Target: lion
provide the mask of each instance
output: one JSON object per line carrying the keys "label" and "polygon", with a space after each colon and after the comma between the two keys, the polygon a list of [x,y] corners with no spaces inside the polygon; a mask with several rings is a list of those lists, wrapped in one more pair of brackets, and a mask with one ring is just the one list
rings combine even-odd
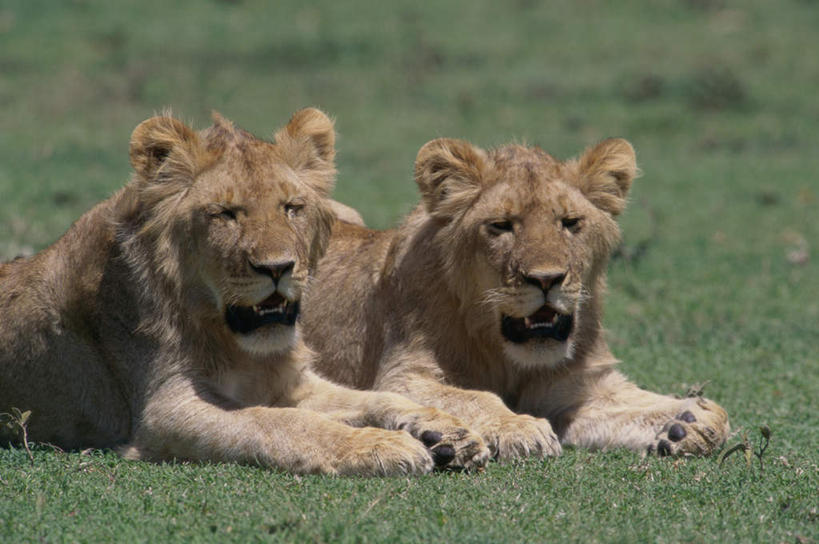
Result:
{"label": "lion", "polygon": [[292,472],[367,476],[427,473],[435,467],[482,468],[490,454],[484,442],[456,418],[393,393],[355,391],[330,383],[308,369],[313,354],[305,345],[296,326],[305,285],[329,240],[335,205],[327,198],[335,179],[333,123],[316,108],[297,112],[271,143],[257,138],[214,113],[214,125],[198,133],[168,114],[148,119],[135,128],[129,145],[133,179],[123,188],[82,216],[56,243],[36,255],[0,265],[0,410],[31,410],[27,437],[66,448],[115,448],[127,458],[155,461],[180,460],[252,463]]}
{"label": "lion", "polygon": [[615,368],[617,362],[607,345],[601,323],[607,261],[621,238],[616,219],[625,206],[627,193],[638,171],[633,147],[623,139],[609,139],[585,151],[579,158],[561,162],[535,146],[507,145],[487,151],[459,139],[436,139],[423,146],[416,157],[415,176],[422,200],[397,230],[377,231],[339,221],[333,228],[330,244],[305,300],[302,322],[306,341],[318,354],[314,368],[327,378],[356,388],[398,392],[424,405],[437,407],[458,417],[481,436],[498,459],[559,454],[563,445],[601,449],[620,447],[661,455],[708,454],[723,443],[730,429],[726,412],[713,401],[702,398],[676,398],[639,389]]}

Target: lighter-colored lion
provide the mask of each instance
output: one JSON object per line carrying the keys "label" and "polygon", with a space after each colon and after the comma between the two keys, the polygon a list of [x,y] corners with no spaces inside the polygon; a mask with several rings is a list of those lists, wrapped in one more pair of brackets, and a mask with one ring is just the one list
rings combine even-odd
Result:
{"label": "lighter-colored lion", "polygon": [[354,387],[399,392],[424,405],[438,407],[460,418],[485,439],[496,456],[557,455],[562,444],[598,448],[622,447],[661,454],[708,454],[724,441],[730,428],[725,410],[703,397],[679,399],[639,389],[616,370],[600,324],[607,260],[620,239],[616,216],[624,209],[627,192],[637,171],[634,152],[629,142],[618,139],[604,141],[575,160],[560,162],[539,149],[511,144],[488,152],[460,140],[440,139],[427,143],[418,154],[414,173],[423,201],[398,229],[379,232],[339,221],[306,299],[303,320],[305,339],[320,354],[315,368],[329,378]]}
{"label": "lighter-colored lion", "polygon": [[334,133],[331,121],[317,109],[299,111],[271,143],[257,139],[216,115],[213,127],[197,133],[170,116],[155,117],[140,124],[132,134],[130,155],[135,174],[128,185],[81,217],[59,241],[35,256],[0,265],[0,411],[31,410],[27,437],[69,448],[118,447],[127,457],[152,460],[181,459],[256,463],[295,472],[368,475],[424,473],[437,465],[479,467],[490,455],[479,436],[470,433],[457,419],[394,394],[354,391],[326,382],[307,369],[312,354],[304,345],[295,326],[305,282],[326,246],[334,218],[327,196],[334,181]]}

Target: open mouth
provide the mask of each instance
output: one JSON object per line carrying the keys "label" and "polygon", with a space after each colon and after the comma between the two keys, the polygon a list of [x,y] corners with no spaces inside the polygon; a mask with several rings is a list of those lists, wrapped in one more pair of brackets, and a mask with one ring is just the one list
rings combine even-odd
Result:
{"label": "open mouth", "polygon": [[502,315],[501,326],[501,333],[509,341],[515,343],[524,343],[531,339],[542,338],[548,338],[563,342],[567,340],[573,330],[573,316],[561,314],[545,305],[529,316],[518,318]]}
{"label": "open mouth", "polygon": [[287,326],[294,326],[299,313],[299,301],[290,302],[276,291],[270,297],[253,306],[228,306],[225,315],[226,322],[232,331],[241,334],[247,334],[263,326],[271,324],[279,324]]}

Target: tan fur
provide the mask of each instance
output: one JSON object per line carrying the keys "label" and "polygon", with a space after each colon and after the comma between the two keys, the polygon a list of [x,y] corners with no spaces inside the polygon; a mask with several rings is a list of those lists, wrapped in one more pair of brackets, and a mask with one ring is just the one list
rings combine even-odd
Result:
{"label": "tan fur", "polygon": [[664,454],[708,454],[723,442],[730,430],[724,409],[703,398],[679,399],[640,390],[619,373],[603,335],[601,320],[606,264],[620,237],[615,218],[624,209],[627,192],[637,172],[634,151],[626,140],[606,140],[574,160],[560,162],[539,149],[511,144],[488,152],[459,140],[439,139],[426,144],[417,156],[415,171],[422,202],[399,229],[379,232],[338,222],[305,304],[303,322],[306,341],[320,353],[315,367],[325,376],[350,386],[399,392],[420,403],[449,411],[479,432],[500,458],[532,454],[557,455],[561,444],[598,448],[621,447]]}
{"label": "tan fur", "polygon": [[[127,457],[152,460],[183,459],[256,463],[295,472],[363,475],[424,473],[436,463],[470,468],[484,465],[489,453],[479,436],[470,433],[459,420],[433,408],[423,407],[393,393],[362,392],[339,387],[313,374],[308,367],[313,353],[305,347],[293,322],[307,279],[325,249],[334,217],[328,195],[335,177],[333,123],[318,109],[298,111],[271,143],[257,139],[215,114],[214,126],[197,133],[169,115],[148,119],[133,131],[130,153],[135,175],[125,187],[81,217],[55,244],[35,256],[0,265],[0,412],[14,407],[32,411],[28,437],[67,448],[118,447]],[[280,322],[258,321],[259,312],[282,317]],[[294,310],[279,314],[275,308]]]}
{"label": "tan fur", "polygon": [[363,218],[358,211],[351,207],[334,200],[329,200],[330,207],[338,220],[360,226],[366,226]]}

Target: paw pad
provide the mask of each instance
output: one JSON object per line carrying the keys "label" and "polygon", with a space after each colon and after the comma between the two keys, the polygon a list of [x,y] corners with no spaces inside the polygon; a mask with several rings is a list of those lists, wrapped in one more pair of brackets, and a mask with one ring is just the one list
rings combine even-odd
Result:
{"label": "paw pad", "polygon": [[691,423],[696,422],[696,418],[692,412],[687,410],[678,415],[676,419],[683,421],[687,423]]}
{"label": "paw pad", "polygon": [[437,447],[432,450],[433,459],[436,465],[440,467],[449,464],[455,457],[456,453],[454,448],[448,445],[442,445]]}
{"label": "paw pad", "polygon": [[421,435],[421,440],[426,447],[430,448],[442,440],[442,433],[436,431],[426,430]]}
{"label": "paw pad", "polygon": [[686,430],[682,425],[678,423],[674,423],[668,430],[668,438],[673,442],[677,442],[683,439],[687,434]]}

